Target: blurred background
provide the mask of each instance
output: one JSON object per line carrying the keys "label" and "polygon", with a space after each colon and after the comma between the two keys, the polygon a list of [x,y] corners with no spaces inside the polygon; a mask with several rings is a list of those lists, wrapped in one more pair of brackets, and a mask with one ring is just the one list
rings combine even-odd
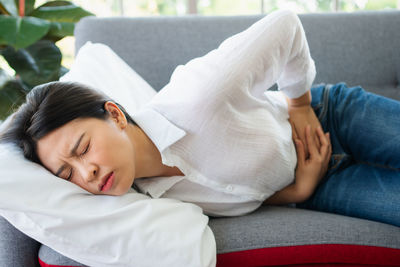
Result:
{"label": "blurred background", "polygon": [[[265,14],[278,9],[288,9],[297,13],[326,12],[354,12],[366,10],[400,9],[400,0],[70,0],[75,4],[93,13],[98,17],[123,16],[135,17],[146,16],[158,16],[162,15],[173,16],[191,15],[212,16],[220,16],[243,15]],[[62,65],[69,69],[73,63],[74,57],[74,36],[64,38],[56,43],[63,55],[62,61]],[[0,58],[0,66],[11,75],[15,73],[12,69],[8,67],[6,62]],[[35,6],[38,6],[46,2],[46,0],[37,0]]]}
{"label": "blurred background", "polygon": [[[279,9],[288,9],[297,13],[324,12],[352,12],[364,10],[400,9],[400,0],[71,0],[76,4],[93,13],[98,17],[121,16],[128,16],[132,17],[145,16],[158,16],[162,15],[175,16],[179,16],[191,14],[210,16],[246,15],[257,14],[264,14]],[[69,69],[73,61],[74,49],[74,37],[66,37],[57,44],[60,48],[63,54],[63,60],[62,64]]]}

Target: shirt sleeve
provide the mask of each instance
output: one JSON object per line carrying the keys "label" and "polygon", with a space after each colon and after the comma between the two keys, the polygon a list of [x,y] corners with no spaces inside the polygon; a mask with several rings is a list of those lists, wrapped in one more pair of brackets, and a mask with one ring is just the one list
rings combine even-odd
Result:
{"label": "shirt sleeve", "polygon": [[231,69],[237,75],[246,74],[247,87],[255,95],[262,93],[277,83],[278,89],[284,92],[288,97],[293,98],[299,97],[309,90],[312,84],[316,74],[315,65],[310,53],[305,33],[300,20],[296,14],[290,11],[284,10],[271,13],[255,23],[247,29],[225,40],[218,48],[220,55],[225,57],[231,66],[237,66]]}
{"label": "shirt sleeve", "polygon": [[280,90],[290,98],[298,98],[310,89],[316,74],[314,62],[310,54],[308,45],[302,24],[296,14],[289,11],[276,11],[264,17],[253,24],[249,28],[226,39],[215,49],[200,57],[195,58],[182,65],[177,66],[171,76],[169,83],[152,98],[151,105],[163,114],[167,111],[172,118],[181,116],[185,110],[198,108],[204,111],[211,104],[220,100],[224,101],[240,98],[242,105],[247,99],[252,103],[254,97],[262,101],[266,99],[264,93],[277,83]]}

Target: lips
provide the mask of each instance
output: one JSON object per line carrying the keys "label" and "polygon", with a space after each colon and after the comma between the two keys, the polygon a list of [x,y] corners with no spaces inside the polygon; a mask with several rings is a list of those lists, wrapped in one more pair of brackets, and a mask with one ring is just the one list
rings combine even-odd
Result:
{"label": "lips", "polygon": [[108,191],[111,187],[114,179],[114,172],[110,172],[110,173],[104,176],[101,181],[102,181],[100,185],[99,186],[99,190],[103,192],[104,192]]}

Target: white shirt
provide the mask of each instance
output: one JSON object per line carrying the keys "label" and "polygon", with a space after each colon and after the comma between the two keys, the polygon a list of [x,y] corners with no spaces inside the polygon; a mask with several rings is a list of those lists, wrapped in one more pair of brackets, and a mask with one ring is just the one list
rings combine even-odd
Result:
{"label": "white shirt", "polygon": [[[233,216],[246,214],[258,208],[264,200],[294,181],[297,159],[290,126],[287,103],[283,93],[292,98],[299,97],[309,90],[315,77],[315,65],[311,57],[303,28],[297,15],[288,11],[279,11],[270,14],[253,24],[250,28],[227,39],[216,49],[175,69],[168,84],[140,111],[132,116],[135,121],[149,137],[160,151],[163,165],[176,166],[183,172],[185,176],[141,178],[134,181],[140,190],[154,198],[164,197],[177,199],[199,205],[205,214],[215,216]],[[277,82],[279,91],[266,91]]]}

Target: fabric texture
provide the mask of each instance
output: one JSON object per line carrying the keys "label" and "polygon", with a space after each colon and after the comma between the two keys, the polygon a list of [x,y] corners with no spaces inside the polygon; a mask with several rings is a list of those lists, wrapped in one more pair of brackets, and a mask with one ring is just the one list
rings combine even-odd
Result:
{"label": "fabric texture", "polygon": [[231,217],[211,218],[209,224],[215,235],[218,254],[263,248],[323,244],[347,244],[396,248],[400,252],[400,232],[399,228],[395,226],[368,220],[310,210],[298,208],[271,206],[262,206],[255,212],[245,216]]}
{"label": "fabric texture", "polygon": [[[0,214],[19,230],[37,241],[74,260],[90,266],[135,266],[139,263],[143,266],[153,266],[153,258],[157,258],[160,265],[205,266],[215,266],[216,252],[214,236],[208,225],[208,217],[204,215],[199,207],[192,204],[170,199],[162,199],[154,200],[131,189],[128,194],[118,197],[93,195],[74,184],[58,178],[39,165],[26,160],[19,148],[9,144],[0,144],[0,208]],[[149,100],[155,92],[133,70],[105,45],[88,43],[78,55],[70,73],[63,77],[63,81],[76,81],[88,84],[102,90],[120,104],[128,105],[127,112],[133,112]]]}
{"label": "fabric texture", "polygon": [[171,199],[151,199],[147,196],[133,192],[117,197],[102,195],[93,195],[73,184],[58,178],[46,171],[43,167],[23,159],[21,151],[11,146],[1,144],[0,155],[0,214],[4,217],[23,233],[52,248],[62,254],[74,260],[90,266],[134,266],[139,262],[144,266],[153,266],[153,258],[157,258],[160,265],[203,266],[215,266],[216,252],[214,236],[208,225],[208,217],[204,215],[198,206]]}
{"label": "fabric texture", "polygon": [[[163,197],[177,199],[199,205],[207,215],[220,216],[238,216],[254,211],[267,198],[293,182],[297,160],[292,135],[285,94],[289,97],[299,97],[309,90],[315,76],[315,66],[310,54],[302,25],[296,14],[286,11],[278,11],[268,15],[240,33],[226,39],[218,48],[175,69],[168,84],[140,111],[132,117],[158,148],[161,154],[163,164],[178,167],[186,176],[169,178],[168,184],[163,176],[134,180],[139,189],[153,197]],[[279,91],[266,91],[277,82]],[[168,127],[168,135],[163,129]]]}
{"label": "fabric texture", "polygon": [[39,264],[37,260],[38,252],[41,244],[27,236],[18,230],[7,221],[0,216],[0,266],[9,267],[7,266],[18,267],[39,267]]}
{"label": "fabric texture", "polygon": [[[365,264],[379,262],[383,265],[394,265],[399,262],[400,252],[400,232],[397,227],[383,223],[316,211],[285,207],[263,206],[256,211],[245,216],[211,218],[209,224],[215,236],[217,247],[217,266],[255,266],[280,265],[316,263],[350,263]],[[75,265],[74,261],[67,259],[46,246],[42,246],[39,255],[40,259],[50,265]],[[375,261],[365,257],[366,251]],[[75,266],[84,266],[79,264]]]}
{"label": "fabric texture", "polygon": [[44,267],[61,266],[75,266],[84,267],[87,265],[84,265],[71,259],[66,257],[47,246],[46,245],[42,245],[37,256],[39,260],[40,266]]}

